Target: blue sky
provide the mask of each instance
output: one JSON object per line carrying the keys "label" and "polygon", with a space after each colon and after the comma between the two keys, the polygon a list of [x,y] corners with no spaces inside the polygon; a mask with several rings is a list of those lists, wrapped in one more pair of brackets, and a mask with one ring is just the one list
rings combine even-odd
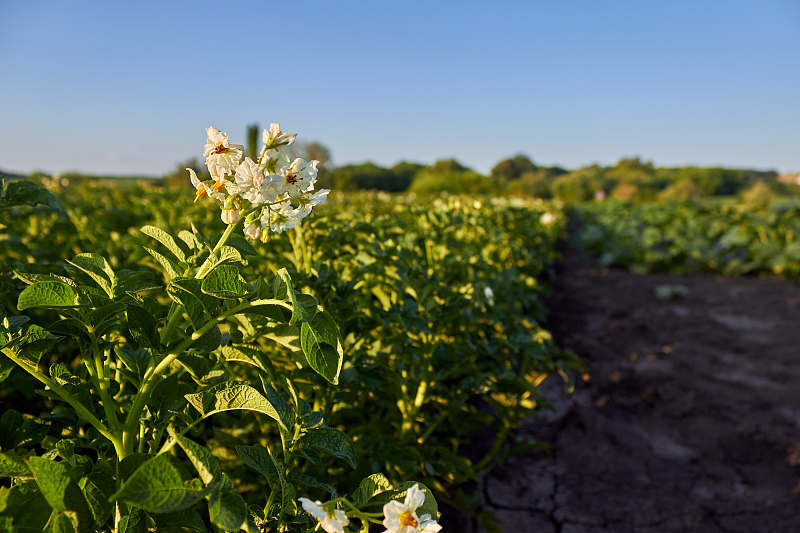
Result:
{"label": "blue sky", "polygon": [[120,2],[0,2],[0,165],[1,169],[160,174],[202,151],[205,126],[215,125],[243,145],[246,124],[277,121],[304,140],[320,140],[331,148],[336,165],[370,159],[386,165],[403,159],[425,162],[452,156],[483,172],[511,153],[527,152],[536,162],[574,167],[636,154],[662,165],[697,164],[800,170],[800,1],[577,2]]}

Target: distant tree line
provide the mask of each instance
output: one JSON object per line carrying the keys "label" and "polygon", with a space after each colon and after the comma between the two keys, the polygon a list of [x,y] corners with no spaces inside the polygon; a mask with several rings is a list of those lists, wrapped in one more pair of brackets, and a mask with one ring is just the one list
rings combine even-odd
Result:
{"label": "distant tree line", "polygon": [[[777,181],[777,173],[773,171],[690,166],[670,168],[658,167],[637,157],[620,159],[615,165],[605,166],[595,164],[571,170],[555,166],[538,165],[525,155],[519,154],[497,162],[487,177],[453,159],[440,160],[428,165],[412,162],[402,161],[390,167],[384,167],[370,161],[333,167],[329,150],[318,142],[298,146],[296,153],[301,157],[320,160],[319,186],[341,190],[377,190],[390,192],[496,194],[521,195],[560,199],[567,202],[578,202],[600,197],[627,200],[649,200],[662,199],[685,200],[696,197],[736,195],[755,187],[773,193],[787,193],[795,190]],[[205,168],[197,159],[180,164],[174,172],[167,175],[168,180],[188,184],[184,167],[194,168],[202,178]]]}
{"label": "distant tree line", "polygon": [[[521,195],[560,199],[567,202],[578,202],[600,197],[628,200],[649,200],[662,199],[685,200],[696,197],[737,195],[748,191],[751,196],[795,192],[797,187],[778,182],[776,171],[691,166],[670,168],[659,167],[638,157],[625,157],[609,167],[595,164],[572,170],[538,164],[522,153],[499,161],[485,176],[453,159],[443,159],[428,165],[403,160],[389,168],[370,162],[334,166],[330,149],[317,141],[293,145],[295,157],[320,160],[318,186],[340,190],[376,190],[390,192],[500,194]],[[205,165],[196,158],[181,163],[165,176],[163,183],[168,186],[189,186],[187,167],[195,170],[201,179],[209,179]],[[261,130],[258,124],[249,124],[246,129],[246,154],[255,159],[260,152]],[[77,173],[63,173],[64,177],[83,177]]]}

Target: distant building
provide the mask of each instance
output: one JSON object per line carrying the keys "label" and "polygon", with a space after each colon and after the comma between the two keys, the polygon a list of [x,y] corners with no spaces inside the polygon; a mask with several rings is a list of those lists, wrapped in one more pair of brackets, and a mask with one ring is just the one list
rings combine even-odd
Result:
{"label": "distant building", "polygon": [[777,180],[782,183],[794,185],[800,185],[800,172],[792,172],[784,174],[778,176]]}

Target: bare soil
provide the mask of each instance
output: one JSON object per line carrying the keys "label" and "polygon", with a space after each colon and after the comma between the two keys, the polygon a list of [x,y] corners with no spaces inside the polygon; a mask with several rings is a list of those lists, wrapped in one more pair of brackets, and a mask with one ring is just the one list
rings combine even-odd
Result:
{"label": "bare soil", "polygon": [[[502,532],[524,533],[679,532],[800,532],[800,285],[788,280],[702,276],[637,275],[621,270],[602,269],[580,251],[569,247],[552,288],[549,327],[558,343],[586,360],[586,375],[579,377],[574,395],[567,395],[559,378],[550,378],[542,388],[555,409],[528,423],[522,431],[552,444],[552,451],[517,456],[478,484],[484,508],[494,512]],[[656,287],[679,284],[689,290],[685,295],[666,299],[656,298]],[[460,524],[450,531],[480,531],[476,524]]]}

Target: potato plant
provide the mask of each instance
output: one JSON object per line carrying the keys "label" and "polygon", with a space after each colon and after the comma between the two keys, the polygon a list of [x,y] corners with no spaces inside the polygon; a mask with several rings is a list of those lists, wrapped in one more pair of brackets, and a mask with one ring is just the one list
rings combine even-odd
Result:
{"label": "potato plant", "polygon": [[[3,381],[17,368],[40,384],[29,401],[43,403],[34,417],[6,408],[0,417],[0,475],[12,481],[0,489],[0,527],[17,531],[308,531],[316,525],[328,531],[368,531],[371,523],[381,523],[391,531],[404,526],[431,533],[439,530],[437,505],[430,491],[419,483],[393,484],[378,472],[347,488],[337,481],[337,471],[358,465],[351,438],[306,399],[308,390],[338,385],[344,357],[342,339],[335,319],[314,297],[297,289],[288,270],[282,267],[268,276],[247,264],[253,247],[230,237],[241,228],[249,238],[261,238],[247,227],[263,224],[265,238],[297,225],[320,196],[312,192],[315,173],[294,177],[314,165],[291,160],[289,170],[261,161],[250,177],[269,184],[306,182],[301,189],[265,190],[251,196],[242,187],[228,186],[228,195],[220,197],[226,165],[239,161],[214,161],[229,145],[217,130],[208,132],[212,151],[207,159],[215,184],[196,183],[198,199],[207,196],[219,202],[226,229],[212,242],[194,226],[174,234],[149,224],[139,229],[145,252],[151,257],[150,268],[114,268],[104,255],[92,252],[76,254],[54,273],[14,271],[16,279],[27,285],[18,295],[14,310],[3,306],[0,327]],[[37,204],[51,197],[36,188],[4,185],[2,211],[20,213],[17,203]],[[265,132],[265,151],[280,149],[280,129]],[[209,448],[208,433],[232,436],[225,447]],[[264,488],[246,499],[241,496],[253,478],[262,478]],[[251,432],[245,442],[235,436],[268,420],[269,430]],[[229,462],[252,471],[251,475],[228,475]],[[300,496],[309,491],[327,495],[325,503]]]}

